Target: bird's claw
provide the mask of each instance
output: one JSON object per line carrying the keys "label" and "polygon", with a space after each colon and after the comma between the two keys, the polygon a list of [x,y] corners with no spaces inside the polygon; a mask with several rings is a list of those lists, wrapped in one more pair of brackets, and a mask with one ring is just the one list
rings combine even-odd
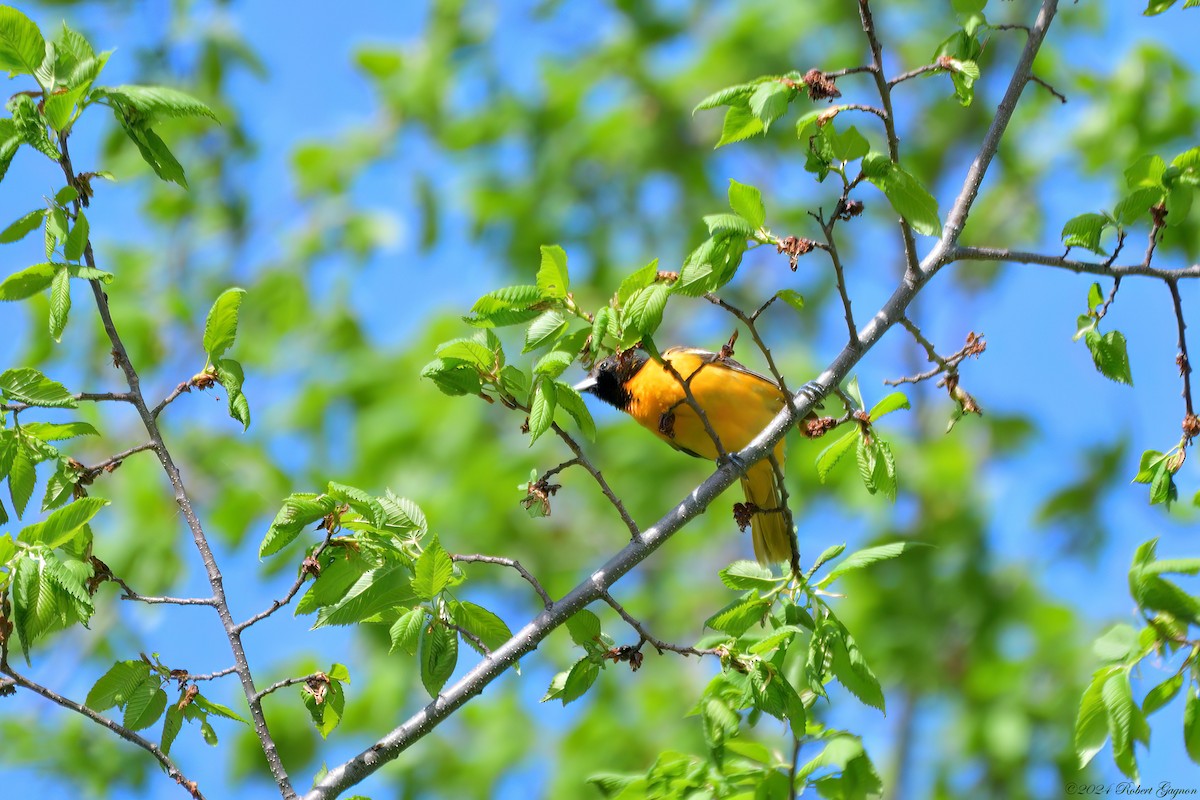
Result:
{"label": "bird's claw", "polygon": [[744,475],[748,468],[746,462],[736,453],[728,452],[718,459],[719,466],[731,464],[738,473]]}
{"label": "bird's claw", "polygon": [[797,394],[801,396],[813,404],[816,404],[826,392],[826,387],[814,380],[806,383],[800,388]]}

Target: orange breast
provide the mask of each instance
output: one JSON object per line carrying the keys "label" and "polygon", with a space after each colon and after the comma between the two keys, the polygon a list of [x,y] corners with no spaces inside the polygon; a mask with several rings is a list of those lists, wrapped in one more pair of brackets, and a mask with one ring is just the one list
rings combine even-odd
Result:
{"label": "orange breast", "polygon": [[[705,413],[726,452],[743,449],[782,409],[785,401],[779,389],[771,382],[759,376],[718,362],[706,361],[704,356],[686,350],[673,352],[669,350],[663,354],[685,380],[689,378],[692,394]],[[719,453],[700,419],[686,401],[684,392],[678,381],[657,362],[649,360],[627,385],[633,399],[628,411],[642,425],[673,446],[703,458],[715,459]],[[777,451],[782,458],[782,441]]]}

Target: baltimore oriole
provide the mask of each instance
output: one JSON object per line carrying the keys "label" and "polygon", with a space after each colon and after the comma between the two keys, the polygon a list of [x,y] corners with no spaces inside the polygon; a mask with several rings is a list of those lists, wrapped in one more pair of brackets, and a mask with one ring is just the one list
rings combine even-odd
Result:
{"label": "baltimore oriole", "polygon": [[[661,354],[662,359],[675,368],[678,378],[642,351],[626,351],[598,361],[587,378],[576,386],[623,411],[677,450],[712,461],[718,458],[718,450],[700,418],[688,402],[679,378],[689,383],[693,398],[703,410],[725,453],[741,451],[783,408],[787,400],[776,383],[727,357],[706,350],[674,346]],[[765,459],[749,467],[741,481],[750,512],[754,556],[764,564],[791,560],[792,538],[786,515],[782,513],[780,488],[772,465]],[[784,445],[781,439],[774,452],[781,471],[784,460]]]}

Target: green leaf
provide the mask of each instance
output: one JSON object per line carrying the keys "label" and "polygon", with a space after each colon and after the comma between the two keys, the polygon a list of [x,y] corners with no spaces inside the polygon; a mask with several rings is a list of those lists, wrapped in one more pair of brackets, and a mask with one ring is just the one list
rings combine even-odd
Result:
{"label": "green leaf", "polygon": [[79,265],[67,264],[66,267],[71,277],[89,280],[97,280],[105,284],[111,283],[114,277],[113,274],[99,269]]}
{"label": "green leaf", "polygon": [[1121,671],[1119,666],[1102,668],[1096,672],[1091,683],[1082,698],[1075,729],[1075,749],[1080,770],[1084,769],[1101,749],[1108,737],[1107,713],[1102,694],[1104,686],[1110,677]]}
{"label": "green leaf", "polygon": [[463,319],[470,324],[482,327],[493,326],[503,326],[523,323],[537,316],[540,311],[531,307],[544,301],[542,289],[533,285],[517,285],[496,290],[478,299],[471,310],[471,314]]}
{"label": "green leaf", "polygon": [[637,291],[653,284],[656,280],[658,273],[658,260],[654,259],[643,267],[626,277],[619,286],[617,293],[618,304],[623,306]]}
{"label": "green leaf", "polygon": [[759,229],[765,224],[766,216],[765,208],[760,190],[753,186],[731,179],[728,191],[728,198],[731,209],[739,216],[748,221],[752,229]]}
{"label": "green leaf", "polygon": [[869,413],[871,421],[875,422],[886,415],[900,409],[910,409],[911,407],[907,398],[902,392],[897,391],[888,395],[883,398],[873,406]]}
{"label": "green leaf", "polygon": [[1162,186],[1140,188],[1121,200],[1114,209],[1113,215],[1121,226],[1129,226],[1148,214],[1150,208],[1163,201],[1166,194]]}
{"label": "green leaf", "polygon": [[881,711],[885,711],[883,692],[878,680],[862,655],[854,639],[845,628],[841,628],[838,636],[831,637],[832,651],[832,670],[835,678],[849,691],[862,702]]}
{"label": "green leaf", "polygon": [[545,311],[533,321],[526,332],[525,341],[522,353],[527,353],[552,343],[567,330],[568,323],[562,313],[556,310]]}
{"label": "green leaf", "polygon": [[726,112],[720,137],[714,148],[719,148],[725,145],[742,141],[763,132],[765,128],[762,120],[752,112],[748,104],[743,105],[731,105]]}
{"label": "green leaf", "polygon": [[363,573],[340,600],[320,609],[312,628],[357,624],[369,620],[382,612],[397,606],[411,606],[417,599],[412,587],[409,568],[398,564],[386,564]]}
{"label": "green leaf", "polygon": [[387,526],[402,532],[416,531],[421,537],[428,531],[428,524],[425,514],[417,504],[407,498],[396,496],[390,489],[385,492],[385,496],[379,499],[387,515]]}
{"label": "green leaf", "polygon": [[544,245],[540,247],[541,257],[541,263],[536,279],[537,286],[545,297],[560,299],[566,298],[569,284],[569,280],[566,254],[562,247],[555,245],[550,246]]}
{"label": "green leaf", "polygon": [[453,561],[435,536],[428,544],[415,563],[415,576],[412,582],[412,590],[417,597],[424,600],[432,600],[448,585],[453,573]]}
{"label": "green leaf", "polygon": [[842,435],[825,447],[819,454],[816,461],[816,465],[819,478],[822,483],[826,482],[828,475],[837,462],[854,448],[860,438],[860,432],[857,426],[852,426]]}
{"label": "green leaf", "polygon": [[1111,219],[1107,215],[1096,213],[1085,213],[1072,218],[1064,224],[1061,234],[1062,243],[1068,247],[1081,247],[1100,255],[1108,255],[1100,244],[1101,235],[1107,227],[1113,224]]}
{"label": "green leaf", "polygon": [[12,160],[19,148],[21,143],[16,125],[11,118],[0,118],[0,180],[2,180],[10,165]]}
{"label": "green leaf", "polygon": [[797,311],[803,310],[804,306],[804,300],[802,295],[797,291],[790,289],[781,289],[775,295]]}
{"label": "green leaf", "polygon": [[555,381],[555,390],[557,406],[565,410],[577,424],[584,437],[591,442],[596,440],[596,430],[595,423],[582,397],[571,385]]}
{"label": "green leaf", "polygon": [[601,625],[598,617],[592,612],[586,609],[582,609],[570,617],[566,624],[572,640],[575,644],[586,648],[590,645],[595,645],[601,635]]}
{"label": "green leaf", "polygon": [[902,216],[917,233],[929,236],[938,236],[941,232],[941,224],[936,200],[918,180],[882,154],[872,153],[863,158],[862,169],[867,179],[883,192],[896,212]]}
{"label": "green leaf", "polygon": [[0,374],[0,391],[8,400],[25,403],[34,406],[57,408],[77,408],[77,402],[68,390],[61,384],[48,378],[36,369],[26,367],[10,369]]}
{"label": "green leaf", "polygon": [[34,74],[41,65],[46,55],[46,43],[40,31],[35,23],[18,10],[7,6],[0,6],[0,70],[18,74]]}
{"label": "green leaf", "polygon": [[704,216],[703,219],[711,235],[723,232],[729,232],[748,239],[754,237],[754,229],[750,222],[737,214],[729,213],[717,213]]}
{"label": "green leaf", "polygon": [[1159,684],[1148,692],[1142,703],[1142,711],[1144,715],[1149,715],[1171,702],[1183,686],[1184,680],[1184,673],[1178,673]]}
{"label": "green leaf", "polygon": [[501,618],[491,611],[473,603],[453,601],[450,604],[450,613],[455,624],[479,638],[489,650],[494,651],[513,637],[511,631]]}
{"label": "green leaf", "polygon": [[862,158],[870,152],[870,145],[864,136],[853,126],[848,127],[844,132],[839,133],[832,124],[824,128],[829,140],[833,155],[837,160],[845,162],[856,160]]}
{"label": "green leaf", "polygon": [[599,675],[600,665],[586,657],[575,663],[567,674],[560,698],[564,706],[581,697],[594,683]]}
{"label": "green leaf", "polygon": [[0,537],[0,566],[6,566],[17,552],[17,548],[10,534],[5,534]]}
{"label": "green leaf", "polygon": [[225,387],[227,396],[230,417],[243,424],[243,430],[248,429],[250,422],[250,412],[248,401],[243,392],[244,374],[241,363],[233,359],[223,358],[214,362],[218,381]]}
{"label": "green leaf", "polygon": [[1084,341],[1092,355],[1095,366],[1102,375],[1115,382],[1133,385],[1125,338],[1120,331],[1114,330],[1102,335],[1093,330],[1084,334]]}
{"label": "green leaf", "polygon": [[215,112],[203,102],[188,93],[173,88],[160,86],[121,85],[113,87],[97,87],[97,97],[107,100],[129,123],[149,124],[164,117],[206,117],[215,121],[219,121]]}
{"label": "green leaf", "polygon": [[550,429],[553,419],[557,396],[556,385],[552,379],[542,376],[537,381],[531,403],[529,419],[530,446],[543,434]]}
{"label": "green leaf", "polygon": [[18,539],[26,544],[33,545],[42,544],[52,549],[60,546],[75,536],[81,527],[87,524],[101,508],[108,505],[108,501],[100,498],[83,497],[53,512],[44,521],[25,527],[19,534]]}
{"label": "green leaf", "polygon": [[840,562],[817,584],[818,588],[824,588],[845,573],[865,567],[878,562],[894,558],[917,547],[928,547],[925,543],[911,542],[895,542],[889,544],[862,549],[851,554]]}
{"label": "green leaf", "polygon": [[84,212],[80,210],[75,221],[70,230],[64,243],[64,257],[70,261],[77,261],[83,256],[89,237],[89,224]]}
{"label": "green leaf", "polygon": [[335,604],[346,596],[349,591],[374,564],[361,555],[352,551],[340,557],[325,556],[324,564],[320,574],[298,603],[295,612],[296,616],[313,613],[321,608]]}
{"label": "green leaf", "polygon": [[66,325],[71,306],[70,289],[70,274],[65,268],[61,268],[56,271],[51,285],[49,326],[51,336],[57,342],[61,341],[61,337]]}
{"label": "green leaf", "polygon": [[1139,158],[1123,171],[1128,188],[1133,189],[1144,187],[1162,187],[1166,165],[1163,159],[1157,155],[1146,155]]}
{"label": "green leaf", "polygon": [[138,686],[145,682],[150,675],[150,666],[144,661],[118,661],[92,686],[84,703],[91,709],[98,712],[125,705]]}
{"label": "green leaf", "polygon": [[732,563],[719,572],[721,580],[728,588],[740,591],[755,589],[768,590],[772,589],[783,579],[775,575],[769,568],[754,561],[740,560]]}
{"label": "green leaf", "polygon": [[0,233],[0,244],[17,242],[42,225],[46,214],[46,209],[38,209],[24,215],[12,223]]}
{"label": "green leaf", "polygon": [[1087,301],[1089,310],[1095,310],[1103,304],[1104,297],[1099,283],[1095,282],[1090,285]]}
{"label": "green leaf", "polygon": [[12,620],[15,631],[20,641],[25,660],[29,664],[29,652],[34,642],[48,631],[58,614],[59,604],[55,587],[46,574],[45,551],[37,552],[27,551],[13,562],[11,569],[12,599]]}
{"label": "green leaf", "polygon": [[1115,625],[1093,643],[1093,651],[1097,657],[1106,662],[1122,662],[1136,655],[1138,650],[1138,632],[1131,626],[1123,623]]}
{"label": "green leaf", "polygon": [[54,94],[47,98],[43,106],[43,113],[47,122],[53,130],[60,133],[69,131],[77,105],[90,89],[90,83],[84,83],[62,93]]}
{"label": "green leaf", "polygon": [[1112,741],[1114,759],[1119,767],[1130,777],[1136,779],[1136,763],[1133,756],[1133,743],[1140,738],[1141,728],[1145,728],[1145,722],[1138,707],[1134,703],[1127,669],[1120,669],[1106,680],[1101,690],[1101,696],[1107,716],[1108,728]]}
{"label": "green leaf", "polygon": [[439,390],[450,396],[473,395],[478,394],[483,390],[478,368],[460,359],[446,359],[438,358],[426,365],[421,372],[421,377],[432,380]]}
{"label": "green leaf", "polygon": [[389,652],[399,648],[411,655],[416,653],[420,634],[427,618],[427,610],[422,607],[416,607],[401,615],[392,625],[389,630],[391,645]]}
{"label": "green leaf", "polygon": [[[488,374],[503,364],[502,351],[499,347],[498,340],[493,344],[489,344],[488,340],[475,337],[456,339],[439,345],[436,351],[437,356],[446,360],[456,360],[467,363]],[[479,333],[490,333],[494,339],[495,334],[485,330]]]}
{"label": "green leaf", "polygon": [[636,334],[639,338],[654,333],[661,323],[663,313],[671,291],[670,285],[663,283],[654,283],[636,292],[622,309],[622,326],[627,335]]}
{"label": "green leaf", "polygon": [[[179,708],[178,703],[173,703],[167,707],[159,746],[164,755],[169,755],[172,746],[182,728],[183,716],[183,711]],[[185,690],[180,690],[180,700],[183,700]]]}
{"label": "green leaf", "polygon": [[287,497],[260,545],[259,557],[263,558],[273,554],[292,542],[306,526],[318,521],[334,511],[337,505],[336,499],[325,495],[303,494],[294,494]]}
{"label": "green leaf", "polygon": [[250,722],[229,708],[221,704],[212,701],[205,697],[201,694],[197,694],[192,700],[208,714],[240,722],[249,726]]}
{"label": "green leaf", "polygon": [[236,337],[240,307],[246,293],[244,289],[235,287],[222,292],[213,304],[207,316],[203,338],[203,346],[210,359],[215,362],[233,345]]}
{"label": "green leaf", "polygon": [[31,266],[9,276],[0,285],[0,301],[14,301],[26,299],[44,290],[51,285],[57,272],[58,265],[50,263],[43,263]]}
{"label": "green leaf", "polygon": [[697,104],[693,110],[693,115],[698,111],[736,103],[744,104],[761,81],[740,84],[724,88],[713,93],[706,97]]}
{"label": "green leaf", "polygon": [[302,690],[304,703],[317,730],[324,740],[338,725],[343,715],[345,702],[344,689],[340,681],[330,680],[321,696],[321,702],[317,703],[317,695],[306,688]]}
{"label": "green leaf", "polygon": [[[750,95],[747,102],[750,113],[761,123],[761,127],[764,132],[768,130],[771,124],[783,115],[787,111],[789,99],[793,95],[794,90],[777,81],[772,81],[761,82]],[[728,123],[728,114],[725,121]]]}
{"label": "green leaf", "polygon": [[22,441],[14,450],[11,464],[8,471],[10,494],[17,516],[21,517],[24,513],[36,482],[35,462],[32,454]]}
{"label": "green leaf", "polygon": [[138,149],[140,155],[160,179],[175,183],[186,189],[187,181],[183,168],[164,141],[150,128],[144,122],[130,121],[120,108],[114,106],[114,112],[125,133]]}
{"label": "green leaf", "polygon": [[454,670],[458,655],[458,640],[457,633],[441,624],[431,624],[422,628],[418,644],[421,680],[430,696],[436,698]]}
{"label": "green leaf", "polygon": [[727,633],[732,636],[739,637],[761,620],[770,608],[770,601],[752,596],[733,601],[705,621],[705,627]]}
{"label": "green leaf", "polygon": [[1193,762],[1200,764],[1200,690],[1193,686],[1188,689],[1184,712],[1184,722],[1183,731],[1186,751]]}

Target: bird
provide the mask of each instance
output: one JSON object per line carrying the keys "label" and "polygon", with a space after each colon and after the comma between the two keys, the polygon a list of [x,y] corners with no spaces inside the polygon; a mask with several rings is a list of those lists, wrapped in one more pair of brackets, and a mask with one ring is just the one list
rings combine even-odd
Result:
{"label": "bird", "polygon": [[[703,410],[725,453],[734,453],[746,447],[787,404],[786,395],[774,381],[751,370],[726,355],[697,348],[677,346],[661,352],[661,361],[671,365],[679,377],[641,350],[628,350],[601,359],[574,389],[588,393],[633,417],[637,422],[677,450],[699,458],[716,460],[722,455],[695,410],[688,402],[680,379],[688,382],[697,405]],[[775,470],[766,458],[748,467],[741,481],[749,511],[754,553],[760,564],[792,561],[792,531],[782,507],[780,486]],[[785,443],[781,440],[773,451],[782,474]],[[735,506],[739,522],[744,519]]]}

